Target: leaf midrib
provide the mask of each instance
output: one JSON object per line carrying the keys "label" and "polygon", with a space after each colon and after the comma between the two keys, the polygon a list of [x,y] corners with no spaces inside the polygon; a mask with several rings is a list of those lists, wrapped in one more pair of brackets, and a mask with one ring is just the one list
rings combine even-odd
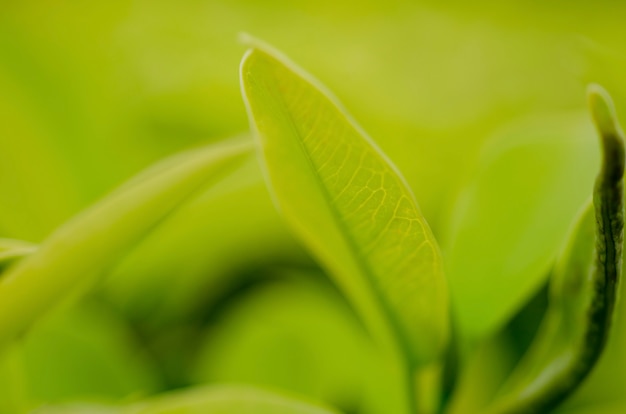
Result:
{"label": "leaf midrib", "polygon": [[[385,317],[390,323],[395,336],[394,341],[400,349],[407,360],[412,366],[408,369],[412,369],[415,363],[411,349],[410,343],[403,333],[399,322],[393,316],[392,307],[381,293],[375,288],[378,284],[375,276],[357,247],[357,243],[341,219],[340,215],[333,204],[331,196],[323,183],[323,181],[307,149],[301,139],[303,135],[299,130],[296,122],[289,110],[287,103],[280,93],[273,93],[283,108],[287,116],[290,127],[297,137],[298,146],[300,149],[316,180],[316,184],[328,206],[331,216],[343,235],[346,243],[357,260],[355,260],[357,266],[365,276],[370,285],[368,289],[377,301]],[[322,94],[323,97],[329,100],[334,110],[338,110],[333,100]],[[346,116],[344,119],[352,128],[354,126]],[[308,81],[295,74],[306,83]],[[275,88],[267,88],[271,91]],[[275,80],[277,79],[272,72]]]}

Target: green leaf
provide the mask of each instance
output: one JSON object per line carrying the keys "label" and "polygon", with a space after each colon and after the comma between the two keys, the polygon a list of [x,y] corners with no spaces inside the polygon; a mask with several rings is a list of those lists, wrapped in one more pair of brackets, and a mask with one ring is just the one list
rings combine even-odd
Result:
{"label": "green leaf", "polygon": [[289,397],[252,388],[240,387],[214,386],[181,392],[156,398],[144,404],[140,404],[124,412],[124,414],[199,414],[203,413],[222,414],[337,414],[337,411],[321,407]]}
{"label": "green leaf", "polygon": [[27,413],[30,406],[30,397],[28,387],[28,382],[24,371],[23,351],[16,343],[3,351],[0,355],[0,413],[5,414],[20,414]]}
{"label": "green leaf", "polygon": [[270,185],[282,213],[297,234],[337,280],[375,332],[388,344],[400,347],[412,366],[428,364],[440,356],[448,338],[448,298],[439,249],[410,189],[394,166],[346,113],[332,96],[306,74],[285,59],[263,49],[254,48],[246,53],[241,66],[242,90],[252,124],[260,141],[262,155]]}
{"label": "green leaf", "polygon": [[240,163],[243,155],[249,153],[250,145],[248,141],[237,140],[206,148],[185,161],[125,189],[119,190],[84,212],[59,229],[43,243],[38,252],[11,269],[0,281],[0,346],[24,331],[52,306],[65,298],[79,286],[84,286],[109,269],[156,226],[180,205],[206,186],[211,184]]}
{"label": "green leaf", "polygon": [[242,160],[242,165],[221,178],[219,182],[205,189],[195,198],[179,208],[148,237],[108,276],[104,285],[108,297],[118,306],[137,320],[149,321],[149,325],[164,329],[159,324],[165,321],[179,325],[187,323],[200,308],[206,309],[222,295],[227,286],[231,286],[252,273],[254,278],[258,273],[251,271],[264,265],[278,262],[311,265],[311,260],[292,236],[272,203],[255,153],[251,152]]}
{"label": "green leaf", "polygon": [[554,413],[557,414],[623,414],[626,410],[626,401],[604,401],[593,404],[589,404],[565,409],[560,409]]}
{"label": "green leaf", "polygon": [[548,276],[556,256],[563,245],[569,228],[580,207],[589,197],[589,191],[598,168],[597,146],[592,138],[593,131],[587,119],[578,114],[563,114],[522,121],[497,134],[483,152],[478,170],[461,193],[456,203],[444,249],[455,313],[463,338],[471,342],[480,341],[502,327],[542,285]]}
{"label": "green leaf", "polygon": [[242,296],[206,331],[200,356],[195,362],[193,383],[241,383],[274,388],[309,396],[349,412],[368,414],[388,412],[399,413],[404,402],[402,380],[389,375],[385,358],[381,358],[380,349],[373,344],[354,314],[337,291],[326,284],[320,272],[282,270],[272,275],[281,277],[276,281],[267,283]]}
{"label": "green leaf", "polygon": [[277,393],[260,390],[248,387],[222,386],[210,386],[212,387],[197,388],[159,396],[143,402],[124,407],[101,407],[77,404],[72,406],[43,408],[34,412],[37,414],[68,414],[72,413],[115,414],[202,414],[206,413],[215,414],[339,414],[337,411],[291,397],[281,395]]}
{"label": "green leaf", "polygon": [[137,338],[137,334],[117,312],[105,305],[102,301],[82,300],[77,304],[73,303],[71,307],[61,307],[46,315],[19,343],[25,381],[28,387],[28,396],[33,406],[42,402],[53,404],[90,398],[90,401],[113,402],[144,395],[149,395],[162,388],[161,374],[149,353],[145,351],[144,342]]}
{"label": "green leaf", "polygon": [[520,371],[516,373],[508,390],[489,413],[506,413],[548,412],[563,402],[582,382],[595,366],[607,343],[612,326],[622,262],[624,216],[623,193],[624,155],[624,139],[608,94],[595,85],[589,92],[590,108],[601,138],[603,161],[594,189],[593,207],[584,210],[552,278],[549,310],[543,325],[528,355],[520,364]]}
{"label": "green leaf", "polygon": [[119,408],[103,407],[90,405],[76,404],[71,405],[55,407],[44,407],[36,410],[31,413],[33,414],[123,414],[123,410]]}
{"label": "green leaf", "polygon": [[19,240],[9,239],[0,239],[0,272],[2,272],[17,261],[34,253],[38,249],[37,245]]}

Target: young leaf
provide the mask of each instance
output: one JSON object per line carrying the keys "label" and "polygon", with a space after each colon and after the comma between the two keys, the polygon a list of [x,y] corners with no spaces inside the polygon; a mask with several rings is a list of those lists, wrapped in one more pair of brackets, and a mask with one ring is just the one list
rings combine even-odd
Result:
{"label": "young leaf", "polygon": [[62,227],[43,243],[37,252],[10,270],[0,281],[0,346],[25,330],[49,308],[68,295],[76,286],[85,284],[111,267],[157,225],[181,204],[241,161],[243,155],[249,153],[250,142],[239,140],[209,147],[181,163],[123,190],[115,192]]}
{"label": "young leaf", "polygon": [[241,84],[251,123],[259,138],[267,175],[276,200],[286,219],[309,248],[330,271],[377,334],[387,343],[401,348],[413,367],[431,362],[441,355],[448,337],[448,298],[439,249],[411,191],[398,171],[339,105],[336,100],[308,75],[284,58],[264,47],[255,47],[246,53],[241,65]]}
{"label": "young leaf", "polygon": [[[601,138],[603,159],[601,169],[596,181],[593,200],[594,211],[589,208],[584,211],[552,279],[550,305],[545,323],[537,338],[529,355],[522,363],[522,372],[516,374],[512,388],[490,412],[503,413],[549,412],[567,398],[584,380],[596,364],[609,338],[617,296],[619,278],[621,274],[623,238],[623,209],[624,138],[617,122],[610,98],[601,88],[593,86],[589,92],[590,108]],[[592,232],[595,227],[595,240]]]}

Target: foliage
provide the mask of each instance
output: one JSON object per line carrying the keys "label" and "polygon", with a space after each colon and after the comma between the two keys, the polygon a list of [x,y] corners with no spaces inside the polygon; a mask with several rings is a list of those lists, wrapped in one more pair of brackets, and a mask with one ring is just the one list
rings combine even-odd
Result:
{"label": "foliage", "polygon": [[[468,105],[460,95],[442,105],[410,107],[408,96],[425,85],[412,86],[403,75],[375,74],[387,51],[385,39],[368,39],[376,52],[353,50],[349,60],[340,43],[300,56],[322,74],[334,67],[351,75],[343,83],[328,75],[333,89],[356,88],[359,92],[346,100],[357,116],[353,118],[324,85],[267,44],[244,35],[247,50],[240,65],[240,87],[252,132],[233,138],[219,139],[243,128],[245,109],[219,97],[219,83],[202,83],[200,72],[184,71],[191,79],[187,97],[167,95],[172,84],[182,81],[141,35],[156,30],[149,21],[119,27],[119,36],[137,43],[122,61],[143,67],[135,80],[143,83],[134,102],[104,84],[121,85],[88,48],[76,54],[69,73],[56,58],[76,28],[53,32],[49,57],[34,47],[48,33],[45,25],[23,29],[19,17],[32,16],[32,11],[14,4],[0,20],[0,85],[7,86],[0,96],[3,174],[0,184],[0,288],[0,413],[320,413],[556,413],[619,412],[624,409],[624,305],[619,300],[622,257],[624,140],[610,96],[597,85],[588,89],[589,110],[601,141],[599,152],[585,112],[552,113],[536,102],[530,111],[517,106],[498,113],[501,102],[494,98],[501,85],[476,96],[470,81],[473,59],[467,59],[467,73],[441,70],[440,77],[477,99]],[[77,27],[92,39],[102,39],[124,9],[132,21],[133,8],[116,4],[94,6],[102,27]],[[431,22],[431,29],[455,27],[433,11],[404,5],[407,21]],[[487,113],[501,120],[519,112],[533,113],[498,130],[478,154],[491,121],[471,122]],[[403,15],[365,1],[358,12],[401,23]],[[531,67],[542,67],[542,52],[550,49],[550,36],[540,35],[546,46],[538,51],[520,49]],[[206,5],[221,18],[248,10],[237,2],[228,7],[211,2]],[[401,103],[386,102],[380,84],[407,89]],[[155,5],[154,9],[175,20],[192,9]],[[479,45],[499,51],[497,36],[487,33]],[[414,66],[397,58],[387,63],[400,74]],[[543,68],[549,83],[568,78],[558,70]],[[609,71],[598,71],[619,97],[621,90]],[[560,98],[568,106],[575,95],[562,82]],[[215,67],[210,76],[234,76],[235,71]],[[341,20],[359,33],[346,8]],[[84,13],[78,5],[64,5],[64,13]],[[467,143],[449,137],[467,130]],[[356,123],[357,118],[374,133],[374,140]],[[216,92],[207,106],[205,92]],[[278,3],[275,10],[292,10]]]}

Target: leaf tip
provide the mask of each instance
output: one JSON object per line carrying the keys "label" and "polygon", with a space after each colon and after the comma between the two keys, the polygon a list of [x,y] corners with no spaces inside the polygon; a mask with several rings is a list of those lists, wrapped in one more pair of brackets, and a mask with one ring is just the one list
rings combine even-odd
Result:
{"label": "leaf tip", "polygon": [[246,32],[239,32],[237,36],[238,42],[243,45],[246,46],[250,46],[253,41],[254,41],[254,37],[250,34]]}
{"label": "leaf tip", "polygon": [[272,58],[276,60],[281,58],[285,59],[282,54],[273,47],[264,41],[245,32],[241,32],[239,35],[239,41],[244,45],[248,46],[248,50],[245,52],[240,65],[240,80],[244,96],[245,98],[245,86],[248,80],[247,75],[252,72],[251,67],[265,59],[266,60]]}
{"label": "leaf tip", "polygon": [[274,47],[265,41],[250,34],[246,32],[241,32],[238,36],[239,42],[245,46],[249,48],[244,58],[248,55],[255,52],[260,54],[272,56],[278,58],[278,60],[289,61],[289,60],[284,54]]}
{"label": "leaf tip", "polygon": [[611,97],[606,90],[597,84],[590,84],[587,91],[589,107],[593,120],[600,135],[604,161],[604,176],[621,177],[624,171],[624,140],[622,131],[618,122],[614,105]]}
{"label": "leaf tip", "polygon": [[597,84],[590,84],[587,89],[588,101],[589,106],[594,122],[600,131],[601,133],[614,132],[616,128],[616,120],[615,111],[612,99],[606,90]]}

